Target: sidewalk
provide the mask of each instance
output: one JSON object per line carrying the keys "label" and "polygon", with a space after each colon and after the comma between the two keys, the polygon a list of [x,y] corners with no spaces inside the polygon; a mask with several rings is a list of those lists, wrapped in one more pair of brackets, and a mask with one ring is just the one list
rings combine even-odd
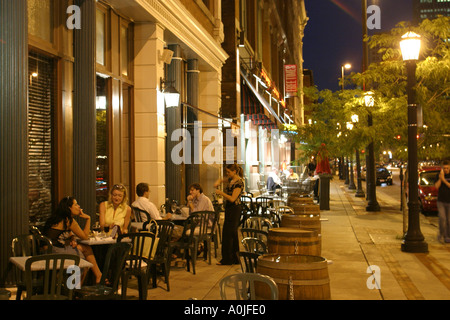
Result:
{"label": "sidewalk", "polygon": [[[378,212],[367,212],[365,208],[367,203],[365,198],[355,198],[355,190],[348,190],[347,186],[335,177],[330,186],[330,211],[321,211],[321,217],[329,220],[322,223],[322,256],[333,262],[329,266],[331,294],[333,300],[446,300],[450,299],[450,244],[440,244],[436,238],[438,229],[436,217],[428,218],[421,214],[421,230],[428,245],[429,253],[425,254],[406,253],[401,251],[401,247],[403,231],[403,215],[400,210],[400,203],[377,192],[377,199],[382,210]],[[380,290],[374,289],[368,289],[366,282],[371,275],[365,272],[370,265],[378,265],[380,272]]]}

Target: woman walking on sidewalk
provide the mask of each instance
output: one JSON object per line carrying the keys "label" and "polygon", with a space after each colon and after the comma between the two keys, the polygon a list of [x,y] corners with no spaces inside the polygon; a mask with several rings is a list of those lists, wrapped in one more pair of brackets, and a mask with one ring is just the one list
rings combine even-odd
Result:
{"label": "woman walking on sidewalk", "polygon": [[438,210],[439,224],[439,230],[438,241],[445,241],[446,243],[450,243],[450,161],[444,161],[442,168],[438,176],[435,186],[438,190],[437,206]]}

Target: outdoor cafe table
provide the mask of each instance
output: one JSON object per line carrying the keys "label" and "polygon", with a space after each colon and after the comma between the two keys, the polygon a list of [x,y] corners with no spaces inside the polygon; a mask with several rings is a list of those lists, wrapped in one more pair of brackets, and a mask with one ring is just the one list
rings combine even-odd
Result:
{"label": "outdoor cafe table", "polygon": [[[25,271],[25,267],[26,261],[31,257],[29,256],[20,256],[16,257],[10,257],[10,262],[17,267],[22,271]],[[46,261],[37,261],[31,265],[31,271],[41,271],[45,270],[46,265]],[[91,268],[92,264],[84,259],[80,259],[79,267],[82,268]],[[74,264],[71,262],[71,260],[66,260],[64,266],[65,269]]]}
{"label": "outdoor cafe table", "polygon": [[113,244],[117,242],[117,240],[111,237],[93,236],[94,237],[89,237],[89,239],[83,240],[78,240],[78,242],[84,244],[92,246],[95,245],[108,245]]}

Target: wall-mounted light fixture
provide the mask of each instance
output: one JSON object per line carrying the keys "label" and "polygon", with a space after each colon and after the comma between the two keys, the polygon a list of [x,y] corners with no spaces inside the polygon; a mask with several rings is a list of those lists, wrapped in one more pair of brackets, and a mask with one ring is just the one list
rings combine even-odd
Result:
{"label": "wall-mounted light fixture", "polygon": [[160,56],[160,61],[162,61],[166,64],[170,64],[171,63],[174,52],[173,51],[168,49],[164,49],[161,55]]}
{"label": "wall-mounted light fixture", "polygon": [[[165,80],[162,78],[160,78],[160,86],[164,95],[164,96],[166,107],[178,107],[179,105],[180,97],[180,93],[175,89],[171,83],[174,81],[169,81]],[[169,87],[165,84],[170,83]]]}

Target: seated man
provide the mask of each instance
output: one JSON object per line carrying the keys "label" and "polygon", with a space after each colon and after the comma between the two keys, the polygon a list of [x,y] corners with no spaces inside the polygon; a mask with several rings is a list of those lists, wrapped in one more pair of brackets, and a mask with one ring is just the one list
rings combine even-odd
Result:
{"label": "seated man", "polygon": [[281,180],[278,175],[278,170],[275,168],[273,168],[269,175],[267,182],[267,191],[268,189],[269,193],[273,193],[277,188],[280,189],[281,189],[281,184],[282,184]]}
{"label": "seated man", "polygon": [[293,168],[290,168],[289,171],[290,174],[289,175],[287,178],[289,180],[298,180],[299,178],[298,174],[294,172]]}
{"label": "seated man", "polygon": [[203,194],[203,190],[199,183],[193,183],[189,188],[190,195],[187,197],[189,209],[190,209],[190,213],[200,211],[214,211],[214,207],[211,201],[208,197]]}
{"label": "seated man", "polygon": [[[148,183],[139,183],[136,187],[136,192],[138,197],[132,204],[132,206],[145,211],[148,212],[151,218],[157,221],[160,220],[169,220],[172,218],[172,214],[168,213],[162,218],[159,211],[155,205],[148,199],[150,192]],[[183,227],[175,224],[172,235],[172,241],[176,241],[182,236]],[[147,217],[142,215],[142,220],[143,222],[147,221]]]}
{"label": "seated man", "polygon": [[[169,213],[163,218],[162,218],[158,209],[149,199],[150,192],[148,183],[139,183],[136,187],[136,193],[138,197],[132,204],[132,206],[145,211],[149,214],[151,218],[156,220],[169,219],[171,218],[171,214]],[[147,217],[144,215],[142,215],[142,220],[143,222],[147,221]]]}

